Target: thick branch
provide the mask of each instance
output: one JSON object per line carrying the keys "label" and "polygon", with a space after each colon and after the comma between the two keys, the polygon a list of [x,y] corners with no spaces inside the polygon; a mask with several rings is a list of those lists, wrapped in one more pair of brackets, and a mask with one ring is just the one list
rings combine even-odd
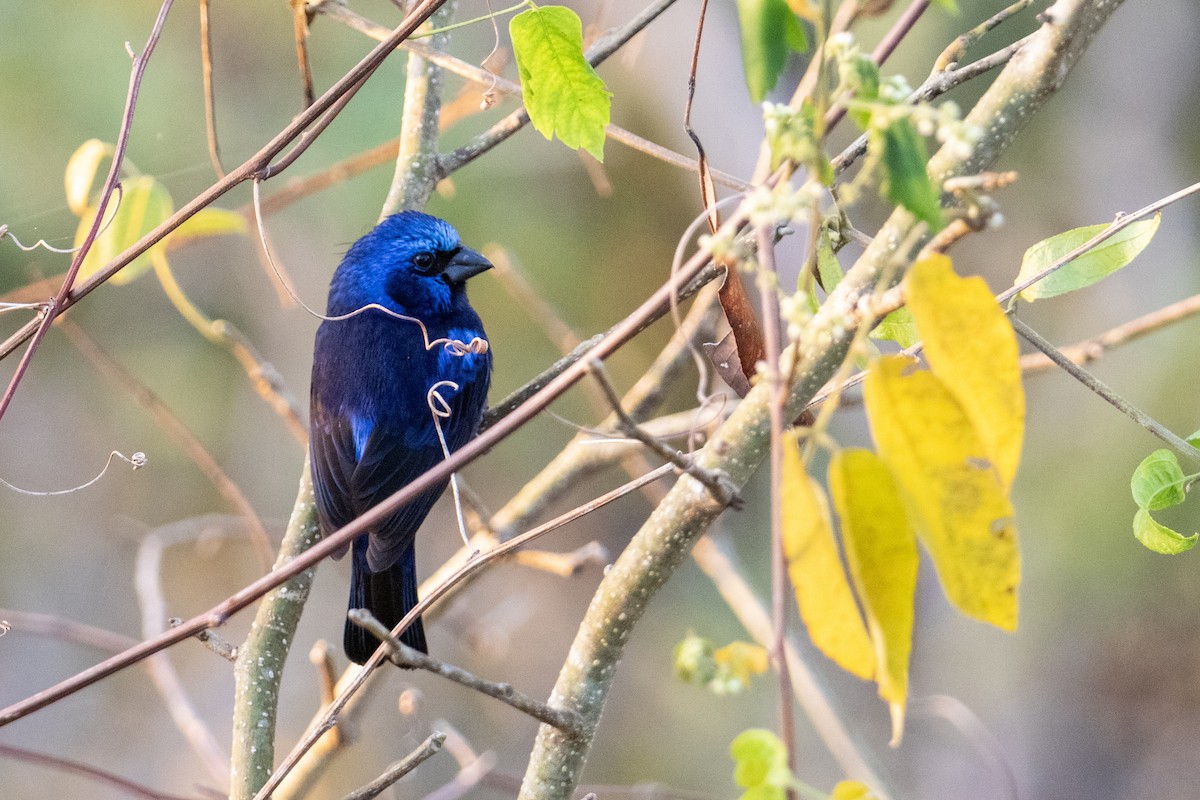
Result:
{"label": "thick branch", "polygon": [[[586,614],[549,701],[553,706],[575,709],[584,720],[587,737],[569,737],[549,726],[541,726],[520,794],[522,800],[568,800],[576,787],[625,642],[651,599],[722,508],[697,481],[684,474],[639,531],[601,583]],[[1049,19],[999,76],[967,118],[985,132],[973,152],[963,160],[944,148],[930,161],[929,170],[937,180],[982,171],[996,159],[1061,82],[1090,40],[1119,3],[1108,0],[1059,0],[1048,13]],[[868,297],[886,267],[908,263],[920,239],[913,236],[918,224],[909,212],[899,209],[799,337],[804,347],[788,354],[799,360],[783,411],[793,419],[843,362],[854,333],[843,325],[861,299]],[[724,470],[740,488],[769,453],[769,384],[763,381],[752,390],[699,455],[698,463],[707,468]]]}

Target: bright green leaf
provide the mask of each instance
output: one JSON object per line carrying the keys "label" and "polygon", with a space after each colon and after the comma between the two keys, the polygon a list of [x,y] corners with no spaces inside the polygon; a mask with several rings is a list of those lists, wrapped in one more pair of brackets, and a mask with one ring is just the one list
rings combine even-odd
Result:
{"label": "bright green leaf", "polygon": [[887,467],[880,458],[866,449],[845,449],[834,454],[829,467],[829,487],[840,521],[847,559],[857,595],[861,600],[876,658],[876,679],[881,697],[890,704],[893,726],[892,744],[899,745],[906,705],[918,564],[915,536],[897,486]]}
{"label": "bright green leaf", "polygon": [[800,455],[796,430],[785,436],[782,478],[782,532],[785,557],[801,617],[815,646],[847,672],[869,680],[875,673],[875,657],[869,636],[843,567],[832,528],[828,506],[823,492],[806,470]]}
{"label": "bright green leaf", "polygon": [[938,231],[943,224],[939,193],[926,171],[927,154],[924,141],[908,118],[900,118],[874,134],[882,147],[882,163],[885,174],[883,188],[884,195],[891,202],[904,207],[918,219],[926,222],[932,231]]}
{"label": "bright green leaf", "polygon": [[795,31],[789,29],[789,18],[799,25],[786,0],[737,0],[738,15],[741,32],[743,63],[746,83],[751,99],[756,103],[761,102],[776,84],[787,64],[789,48],[796,36]]}
{"label": "bright green leaf", "polygon": [[871,430],[881,456],[899,485],[919,536],[928,549],[948,599],[964,613],[1007,630],[1016,629],[1018,609],[1017,592],[1020,569],[1013,510],[1004,487],[975,428],[960,403],[932,372],[912,369],[912,360],[892,355],[874,361],[864,384],[864,399]]}
{"label": "bright green leaf", "polygon": [[749,729],[736,736],[730,747],[730,754],[735,762],[734,781],[738,786],[748,790],[763,788],[777,789],[782,793],[794,780],[787,765],[787,749],[777,735],[767,729]]}
{"label": "bright green leaf", "polygon": [[1186,478],[1173,451],[1160,448],[1145,458],[1135,470],[1131,479],[1131,491],[1134,499],[1140,509],[1157,510],[1177,505],[1183,502],[1187,496],[1184,487]]}
{"label": "bright green leaf", "polygon": [[513,17],[510,23],[510,34],[521,83],[523,100],[533,126],[549,140],[556,136],[571,149],[585,149],[602,162],[606,127],[610,121],[611,97],[603,81],[583,56],[582,25],[574,11],[561,6],[548,6],[529,9]]}
{"label": "bright green leaf", "polygon": [[[124,180],[121,193],[115,194],[108,207],[110,220],[97,237],[81,265],[79,275],[81,280],[95,273],[173,213],[173,202],[165,187],[151,176],[144,175]],[[135,279],[151,267],[151,257],[165,246],[161,241],[127,265],[110,279],[111,284],[123,285]],[[96,212],[94,206],[85,209],[76,232],[75,247],[81,245],[92,225]],[[115,215],[112,210],[116,204]]]}
{"label": "bright green leaf", "polygon": [[244,216],[234,211],[212,207],[208,207],[201,210],[180,225],[169,237],[167,241],[168,249],[173,249],[195,240],[214,236],[247,233],[248,227]]}
{"label": "bright green leaf", "polygon": [[933,4],[951,13],[956,15],[960,12],[957,4],[957,0],[933,0]]}
{"label": "bright green leaf", "polygon": [[1011,325],[981,277],[962,278],[955,274],[950,259],[943,255],[934,255],[917,261],[907,275],[903,284],[907,301],[925,345],[926,357],[934,373],[966,412],[986,450],[986,458],[994,464],[1006,489],[1012,485],[1020,461],[1024,432],[1025,406],[1017,340]]}
{"label": "bright green leaf", "polygon": [[[1021,292],[1023,298],[1030,301],[1053,297],[1089,286],[1129,264],[1149,243],[1158,229],[1161,215],[1157,213],[1153,218],[1134,222],[1104,241]],[[1109,227],[1104,224],[1078,228],[1050,237],[1030,247],[1024,255],[1016,284],[1021,283],[1044,270]]]}
{"label": "bright green leaf", "polygon": [[790,14],[785,17],[785,40],[789,49],[797,53],[803,53],[807,52],[809,45],[807,34],[798,16],[794,14]]}
{"label": "bright green leaf", "polygon": [[1192,434],[1186,438],[1186,441],[1194,447],[1200,448],[1200,431],[1197,431]]}
{"label": "bright green leaf", "polygon": [[1157,553],[1169,555],[1173,555],[1185,552],[1195,547],[1200,534],[1185,536],[1159,523],[1152,518],[1148,510],[1141,508],[1136,512],[1133,524],[1134,535],[1145,547]]}
{"label": "bright green leaf", "polygon": [[870,336],[875,339],[893,341],[906,349],[920,340],[916,324],[909,309],[905,308],[900,308],[884,316],[883,320],[871,331]]}

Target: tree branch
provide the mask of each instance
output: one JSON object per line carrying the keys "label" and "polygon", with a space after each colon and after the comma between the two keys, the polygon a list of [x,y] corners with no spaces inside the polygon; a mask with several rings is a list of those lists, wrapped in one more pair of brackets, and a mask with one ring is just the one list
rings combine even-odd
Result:
{"label": "tree branch", "polygon": [[[583,620],[551,696],[552,703],[581,713],[587,734],[585,739],[569,738],[550,726],[541,726],[521,790],[520,800],[569,800],[578,781],[625,642],[653,596],[680,563],[684,555],[722,509],[693,478],[683,475],[604,577]],[[930,161],[929,172],[939,183],[948,177],[982,171],[1004,151],[1031,116],[1057,88],[1105,20],[1120,4],[1107,0],[1061,0],[1053,6],[1054,14],[1016,55],[966,118],[985,132],[969,156],[963,159],[945,147]],[[860,300],[869,297],[886,266],[909,263],[919,243],[915,218],[899,208],[800,335],[801,348],[788,348],[799,364],[783,411],[793,419],[842,363],[855,332],[843,325]],[[741,487],[769,452],[769,383],[758,383],[699,454],[700,465],[725,470],[737,486]]]}

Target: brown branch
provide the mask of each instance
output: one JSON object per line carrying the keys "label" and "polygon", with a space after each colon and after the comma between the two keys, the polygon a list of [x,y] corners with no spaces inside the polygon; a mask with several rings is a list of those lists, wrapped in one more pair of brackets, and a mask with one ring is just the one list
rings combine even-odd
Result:
{"label": "brown branch", "polygon": [[451,664],[439,660],[407,646],[398,639],[377,619],[367,609],[349,609],[348,620],[365,629],[384,645],[387,658],[398,667],[406,669],[421,669],[500,701],[540,721],[554,726],[568,733],[578,731],[579,720],[573,712],[558,709],[536,700],[516,690],[511,684],[489,681]]}
{"label": "brown branch", "polygon": [[[1072,363],[1083,365],[1100,358],[1109,350],[1131,342],[1166,326],[1200,313],[1200,293],[1155,310],[1135,319],[1077,343],[1059,348],[1060,353]],[[1052,369],[1057,365],[1043,353],[1033,353],[1021,356],[1020,365],[1025,374],[1039,373]]]}
{"label": "brown branch", "polygon": [[199,0],[201,61],[205,114],[206,136],[210,160],[218,179],[223,178],[226,174],[221,161],[216,121],[215,90],[213,79],[213,65],[210,23],[210,0]]}
{"label": "brown branch", "polygon": [[157,395],[136,377],[117,362],[86,333],[83,328],[65,317],[58,326],[75,347],[106,377],[133,397],[135,401],[145,409],[166,434],[178,444],[185,454],[243,519],[263,570],[268,570],[273,560],[273,547],[262,523],[253,507],[237,485],[229,478],[216,460],[196,437]]}
{"label": "brown branch", "polygon": [[105,222],[107,208],[118,185],[142,81],[148,63],[157,43],[173,0],[164,0],[143,52],[133,57],[133,64],[124,111],[108,174],[102,187],[93,223],[75,254],[59,289],[36,320],[24,327],[31,328],[28,344],[0,400],[0,419],[4,415],[39,346],[58,314],[64,310],[84,259],[98,236]]}
{"label": "brown branch", "polygon": [[315,94],[307,44],[308,32],[308,19],[305,0],[289,0],[292,9],[293,29],[298,67],[300,74],[304,106],[306,108],[314,104]]}
{"label": "brown branch", "polygon": [[[508,555],[524,545],[560,527],[584,516],[666,475],[672,469],[669,464],[660,468],[603,495],[565,514],[496,546],[491,550],[477,555],[427,594],[423,595],[420,601],[390,633],[394,638],[398,635],[431,606],[460,583],[468,579],[490,562]],[[333,726],[341,711],[364,685],[373,670],[377,668],[385,657],[386,648],[380,647],[360,670],[350,677],[336,700],[324,712],[257,794],[254,800],[262,800],[269,797],[310,748]],[[305,558],[315,550],[325,547],[327,540],[296,559]],[[466,448],[461,448],[443,464],[448,464]],[[0,712],[0,725],[5,721],[4,712]],[[482,436],[473,441],[478,443]]]}
{"label": "brown branch", "polygon": [[[55,305],[55,313],[62,313],[168,235],[186,220],[242,182],[254,178],[262,180],[285,169],[317,136],[394,49],[446,0],[422,0],[408,15],[387,39],[374,48],[309,107],[244,163],[188,202],[90,277],[72,287],[63,300]],[[26,324],[0,344],[0,358],[4,358],[25,342],[34,338],[43,327],[39,319]],[[272,160],[297,139],[298,145],[280,161],[273,164]]]}
{"label": "brown branch", "polygon": [[164,793],[110,772],[75,760],[54,756],[0,743],[0,756],[81,776],[96,782],[110,786],[128,795],[146,800],[195,800],[195,797],[185,797]]}
{"label": "brown branch", "polygon": [[420,746],[400,761],[389,767],[383,774],[364,786],[346,795],[342,800],[369,800],[376,797],[424,762],[441,750],[446,738],[444,733],[434,732]]}

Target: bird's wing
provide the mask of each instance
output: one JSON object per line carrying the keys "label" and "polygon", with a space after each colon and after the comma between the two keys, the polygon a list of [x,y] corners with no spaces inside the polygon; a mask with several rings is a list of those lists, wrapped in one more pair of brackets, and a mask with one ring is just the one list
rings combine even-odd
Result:
{"label": "bird's wing", "polygon": [[[443,455],[436,441],[411,445],[412,438],[378,427],[370,433],[353,477],[353,494],[355,506],[364,511],[387,498],[442,460]],[[372,528],[367,555],[368,566],[375,572],[385,569],[396,563],[404,551],[411,546],[418,528],[445,488],[447,481],[443,480],[433,487],[421,493],[387,517],[381,524]]]}
{"label": "bird's wing", "polygon": [[[310,436],[310,465],[315,499],[322,531],[327,534],[349,523],[356,515],[352,494],[352,482],[357,463],[353,429],[349,420],[341,415],[331,414],[314,398],[312,409],[312,422]],[[340,558],[345,552],[344,548],[334,556]]]}

